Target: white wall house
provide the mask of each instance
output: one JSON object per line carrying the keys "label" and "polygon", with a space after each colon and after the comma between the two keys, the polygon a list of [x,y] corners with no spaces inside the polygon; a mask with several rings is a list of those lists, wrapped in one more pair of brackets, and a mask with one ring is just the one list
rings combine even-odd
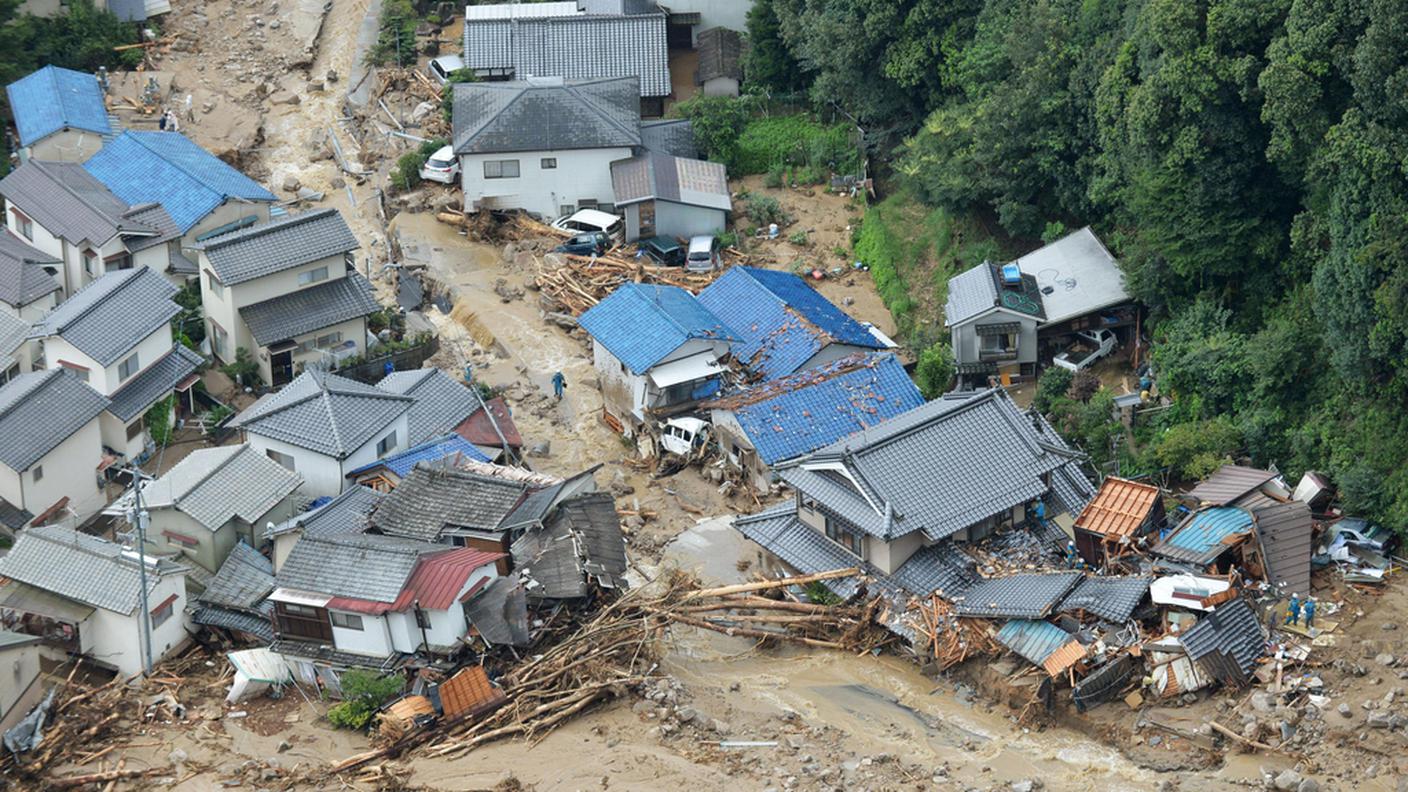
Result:
{"label": "white wall house", "polygon": [[453,146],[461,165],[461,175],[466,211],[485,209],[522,209],[544,218],[553,218],[583,208],[615,204],[609,163],[629,156],[641,145],[638,82],[633,78],[580,81],[547,78],[524,81],[455,84]]}
{"label": "white wall house", "polygon": [[617,207],[624,215],[627,241],[658,236],[687,240],[695,236],[713,236],[726,230],[732,207],[725,166],[720,163],[678,157],[647,151],[639,156],[612,163],[610,170]]}
{"label": "white wall house", "polygon": [[605,410],[628,435],[644,423],[684,410],[717,393],[723,368],[721,361],[735,339],[724,324],[688,292],[675,287],[626,283],[579,318],[580,324],[593,339],[593,360],[600,380]]}
{"label": "white wall house", "polygon": [[67,297],[108,272],[146,266],[179,282],[183,275],[172,272],[174,251],[179,250],[179,230],[163,206],[155,203],[131,205],[114,194],[81,165],[73,162],[55,162],[33,159],[0,180],[0,193],[6,200],[6,227],[32,247],[63,263],[54,273]]}
{"label": "white wall house", "polygon": [[[143,486],[143,505],[151,517],[146,536],[153,552],[178,553],[209,572],[216,573],[236,544],[242,541],[256,549],[264,544],[264,530],[268,522],[280,522],[295,515],[305,499],[298,492],[303,478],[246,444],[196,450],[159,478]],[[129,505],[130,495],[114,504],[119,511]]]}
{"label": "white wall house", "polygon": [[[104,275],[46,314],[31,330],[30,337],[35,341],[38,359],[44,369],[66,369],[112,401],[100,421],[103,445],[129,460],[141,457],[152,443],[146,412],[180,388],[190,388],[201,357],[174,342],[169,321],[181,311],[172,298],[177,288],[151,268],[121,270]],[[169,427],[175,416],[174,400],[162,419]]]}
{"label": "white wall house", "polygon": [[277,387],[288,382],[306,369],[335,367],[340,360],[365,353],[367,346],[366,317],[380,309],[367,280],[353,268],[353,253],[359,245],[342,216],[334,208],[296,214],[211,238],[197,245],[202,301],[211,351],[221,362],[233,362],[242,348],[258,363],[261,381]]}
{"label": "white wall house", "polygon": [[276,393],[265,396],[237,416],[232,425],[239,427],[250,446],[304,478],[303,494],[311,498],[338,495],[347,484],[346,473],[408,447],[408,414],[414,399],[320,371],[307,371]]}
{"label": "white wall house", "polygon": [[11,532],[29,524],[70,519],[81,521],[105,506],[99,468],[104,458],[98,419],[110,401],[67,371],[57,369],[18,375],[0,389],[0,511],[1,521]]}
{"label": "white wall house", "polygon": [[41,681],[40,639],[36,636],[0,630],[0,663],[9,671],[0,675],[0,733],[9,730],[20,720],[43,698],[45,687]]}
{"label": "white wall house", "polygon": [[155,664],[185,643],[186,567],[148,557],[146,611],[142,607],[138,553],[118,544],[73,530],[54,526],[38,526],[27,529],[7,556],[0,560],[0,574],[11,580],[0,592],[0,615],[9,630],[41,636],[47,653],[59,659],[81,654],[97,665],[113,669],[126,678],[143,670],[142,620],[151,620],[151,657]]}
{"label": "white wall house", "polygon": [[[339,653],[365,658],[375,666],[394,654],[447,654],[459,646],[469,630],[464,604],[499,576],[495,566],[503,554],[465,547],[457,548],[374,535],[304,536],[276,574],[277,587],[270,598],[275,604],[276,630],[282,652],[299,656],[299,645],[314,647],[329,644]],[[351,570],[376,570],[376,575],[349,575]]]}

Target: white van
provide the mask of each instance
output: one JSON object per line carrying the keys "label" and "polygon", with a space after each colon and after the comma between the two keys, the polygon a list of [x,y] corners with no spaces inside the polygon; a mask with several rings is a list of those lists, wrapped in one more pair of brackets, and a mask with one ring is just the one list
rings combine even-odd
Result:
{"label": "white van", "polygon": [[570,215],[559,218],[551,223],[553,228],[570,232],[574,234],[601,232],[607,234],[613,245],[620,245],[624,240],[625,223],[621,217],[594,209],[582,209]]}
{"label": "white van", "polygon": [[449,82],[451,73],[465,68],[466,64],[459,55],[447,55],[434,58],[429,62],[428,69],[429,74],[438,84],[443,85]]}

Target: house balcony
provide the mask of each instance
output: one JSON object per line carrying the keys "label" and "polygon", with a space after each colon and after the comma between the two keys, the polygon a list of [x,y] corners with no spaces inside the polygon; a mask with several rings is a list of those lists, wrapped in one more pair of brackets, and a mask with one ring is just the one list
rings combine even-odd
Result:
{"label": "house balcony", "polygon": [[993,350],[979,350],[979,360],[987,362],[1006,361],[1013,361],[1018,359],[1019,353],[1015,347],[1011,349]]}

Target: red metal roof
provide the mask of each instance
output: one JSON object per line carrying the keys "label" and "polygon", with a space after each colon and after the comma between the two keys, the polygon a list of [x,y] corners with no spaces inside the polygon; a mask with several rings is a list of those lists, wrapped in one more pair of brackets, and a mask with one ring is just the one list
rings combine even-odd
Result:
{"label": "red metal roof", "polygon": [[[455,432],[471,443],[479,446],[498,447],[504,445],[484,409],[478,409],[455,428]],[[487,402],[488,408],[492,413],[504,438],[512,448],[519,448],[524,444],[512,418],[510,409],[501,396]]]}
{"label": "red metal roof", "polygon": [[1159,487],[1110,476],[1102,484],[1098,493],[1085,507],[1075,521],[1075,527],[1112,538],[1135,535],[1160,497]]}
{"label": "red metal roof", "polygon": [[417,599],[423,609],[442,610],[449,608],[473,571],[483,566],[494,563],[503,557],[503,553],[490,552],[466,547],[422,558],[391,609],[397,611],[409,608]]}

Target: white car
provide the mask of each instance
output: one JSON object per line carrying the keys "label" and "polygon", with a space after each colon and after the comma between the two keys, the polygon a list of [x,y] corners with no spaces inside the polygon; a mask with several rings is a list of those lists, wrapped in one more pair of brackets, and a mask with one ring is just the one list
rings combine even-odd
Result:
{"label": "white car", "polygon": [[601,232],[607,234],[614,244],[621,244],[624,239],[625,226],[622,217],[594,209],[582,209],[570,215],[561,217],[551,223],[553,228],[578,234]]}
{"label": "white car", "polygon": [[686,263],[686,268],[689,272],[702,273],[713,271],[722,268],[721,247],[716,236],[709,235],[693,236],[689,242]]}
{"label": "white car", "polygon": [[446,145],[439,149],[430,157],[426,161],[420,170],[420,176],[423,180],[449,184],[455,184],[460,174],[460,165],[451,145]]}
{"label": "white car", "polygon": [[466,68],[464,60],[458,55],[448,55],[435,58],[429,62],[428,73],[438,84],[443,85],[449,82],[451,73]]}

